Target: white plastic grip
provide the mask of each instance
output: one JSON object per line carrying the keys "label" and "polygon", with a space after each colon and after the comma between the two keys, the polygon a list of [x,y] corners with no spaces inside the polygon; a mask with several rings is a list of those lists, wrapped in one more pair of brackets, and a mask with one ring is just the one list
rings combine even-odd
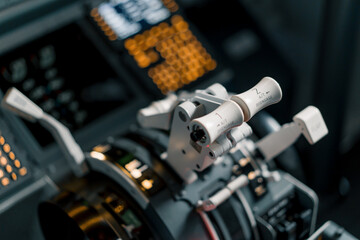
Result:
{"label": "white plastic grip", "polygon": [[19,115],[29,120],[33,121],[38,120],[42,118],[44,113],[42,109],[35,104],[30,100],[23,94],[18,90],[15,88],[10,88],[7,92],[3,99],[1,103],[3,107],[15,112]]}
{"label": "white plastic grip", "polygon": [[62,124],[54,118],[46,113],[38,106],[18,90],[15,88],[10,88],[7,92],[2,101],[2,106],[27,119],[34,121],[39,121],[47,130],[51,132],[55,139],[59,144],[65,154],[68,161],[73,171],[76,176],[80,177],[87,173],[88,169],[85,160],[85,156],[79,145],[76,142],[68,128],[67,128]]}
{"label": "white plastic grip", "polygon": [[253,132],[251,127],[246,123],[244,122],[241,126],[233,128],[232,130],[227,133],[227,138],[231,141],[234,146],[243,139],[252,135]]}
{"label": "white plastic grip", "polygon": [[140,110],[139,111],[137,116],[137,120],[139,124],[143,127],[149,128],[156,128],[160,129],[167,130],[170,128],[170,114],[177,100],[177,96],[174,94],[169,94],[166,98],[161,100],[152,102],[150,106],[147,107]]}
{"label": "white plastic grip", "polygon": [[264,77],[259,83],[249,90],[243,93],[236,95],[232,96],[231,99],[240,105],[243,111],[244,115],[244,121],[246,122],[252,118],[256,113],[267,107],[280,101],[282,97],[282,91],[280,85],[272,78],[268,77]]}
{"label": "white plastic grip", "polygon": [[313,106],[309,106],[303,110],[299,113],[294,116],[293,120],[298,126],[305,137],[310,144],[314,144],[326,135],[328,134],[328,130],[324,120],[319,109]]}
{"label": "white plastic grip", "polygon": [[239,105],[233,101],[230,100],[225,102],[217,108],[212,112],[202,117],[193,120],[190,124],[190,128],[192,132],[191,138],[194,142],[198,142],[200,145],[204,146],[208,145],[213,142],[224,132],[236,126],[241,125],[244,121],[244,117],[243,112]]}
{"label": "white plastic grip", "polygon": [[214,142],[222,133],[226,132],[232,128],[239,126],[244,122],[246,122],[258,112],[268,106],[276,103],[280,101],[282,97],[282,92],[278,83],[273,79],[269,77],[265,77],[256,85],[251,89],[241,94],[235,95],[230,98],[230,100],[224,102],[212,112],[202,117],[194,119],[190,124],[191,135],[190,136],[192,140],[202,146],[206,146]]}

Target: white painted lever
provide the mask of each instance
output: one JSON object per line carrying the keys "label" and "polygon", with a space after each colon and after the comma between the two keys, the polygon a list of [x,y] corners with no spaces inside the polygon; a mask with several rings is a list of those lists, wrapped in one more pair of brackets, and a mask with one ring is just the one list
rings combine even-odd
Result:
{"label": "white painted lever", "polygon": [[60,146],[65,155],[68,162],[73,171],[76,176],[80,177],[87,173],[88,169],[85,160],[85,156],[79,145],[76,142],[68,128],[61,123],[50,115],[46,113],[39,107],[18,90],[15,88],[10,88],[7,92],[2,101],[1,105],[22,117],[32,121],[37,121],[52,134],[55,139]]}
{"label": "white painted lever", "polygon": [[281,153],[290,146],[298,139],[302,133],[310,144],[314,144],[322,138],[328,133],[328,130],[319,109],[313,106],[309,106],[297,114],[293,118],[293,122],[283,125],[278,131],[271,133],[258,141],[256,144],[258,149],[262,154],[264,156],[264,160],[269,160],[275,157]]}

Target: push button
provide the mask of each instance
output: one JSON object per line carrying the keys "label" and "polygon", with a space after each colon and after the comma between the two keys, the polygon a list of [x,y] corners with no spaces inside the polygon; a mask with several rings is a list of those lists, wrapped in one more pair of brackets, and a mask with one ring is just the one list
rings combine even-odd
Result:
{"label": "push button", "polygon": [[9,178],[6,177],[1,180],[1,184],[4,186],[7,186],[10,182]]}

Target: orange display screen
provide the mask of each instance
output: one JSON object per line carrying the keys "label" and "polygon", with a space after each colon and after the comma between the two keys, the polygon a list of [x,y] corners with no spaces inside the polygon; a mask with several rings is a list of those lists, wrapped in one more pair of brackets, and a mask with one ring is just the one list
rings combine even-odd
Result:
{"label": "orange display screen", "polygon": [[162,92],[165,94],[170,91],[175,91],[183,86],[196,80],[216,67],[216,62],[192,33],[187,22],[179,15],[175,15],[171,17],[171,25],[165,22],[153,27],[152,28],[125,40],[124,46],[135,60],[140,68],[146,68],[150,66],[148,70],[148,75]]}
{"label": "orange display screen", "polygon": [[[203,46],[190,29],[187,21],[181,16],[177,14],[178,6],[174,0],[162,0],[162,5],[155,7],[144,2],[142,8],[133,1],[129,1],[130,6],[119,3],[115,4],[105,2],[92,10],[90,14],[101,29],[110,41],[124,41],[124,47],[133,58],[139,68],[146,69],[148,75],[163,94],[177,90],[185,85],[195,81],[208,72],[215,69],[217,64],[213,58]],[[133,11],[137,13],[135,19]]]}

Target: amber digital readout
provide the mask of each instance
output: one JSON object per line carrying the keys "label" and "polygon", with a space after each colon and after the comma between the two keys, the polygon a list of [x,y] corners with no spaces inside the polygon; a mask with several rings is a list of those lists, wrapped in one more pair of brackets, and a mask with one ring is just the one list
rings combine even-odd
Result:
{"label": "amber digital readout", "polygon": [[[206,73],[216,68],[216,62],[207,51],[189,28],[189,24],[179,15],[173,15],[169,21],[164,21],[144,31],[124,40],[124,47],[133,58],[139,67],[147,70],[148,75],[160,90],[163,94],[177,90],[185,85],[195,81]],[[99,13],[97,8],[94,8],[90,14],[111,42],[119,39],[117,34],[109,25]],[[178,7],[176,3],[172,0],[167,0],[162,3],[172,12],[177,11]]]}
{"label": "amber digital readout", "polygon": [[156,65],[148,69],[148,75],[162,92],[165,94],[170,91],[175,91],[183,86],[196,80],[216,67],[216,62],[192,33],[187,23],[180,15],[176,15],[171,18],[171,25],[164,22],[126,40],[124,44],[129,53],[135,60],[140,68],[146,68],[155,63]]}

